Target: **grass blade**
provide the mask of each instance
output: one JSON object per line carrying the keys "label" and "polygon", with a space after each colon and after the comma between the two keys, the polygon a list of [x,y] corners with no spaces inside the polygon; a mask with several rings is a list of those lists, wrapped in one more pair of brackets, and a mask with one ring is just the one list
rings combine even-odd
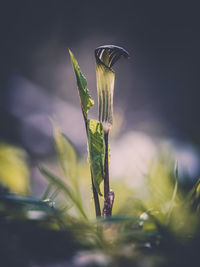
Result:
{"label": "grass blade", "polygon": [[57,177],[49,171],[43,167],[39,167],[41,173],[52,183],[66,195],[66,197],[70,199],[77,209],[84,219],[87,219],[87,215],[86,215],[80,202],[74,195],[70,188],[62,181]]}
{"label": "grass blade", "polygon": [[47,199],[49,194],[50,194],[51,189],[53,188],[53,184],[51,183],[50,182],[46,189],[41,198],[43,200]]}

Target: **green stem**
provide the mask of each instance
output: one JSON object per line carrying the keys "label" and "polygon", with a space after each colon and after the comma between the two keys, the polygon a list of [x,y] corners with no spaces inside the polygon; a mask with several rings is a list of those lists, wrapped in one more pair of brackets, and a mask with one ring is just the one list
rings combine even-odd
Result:
{"label": "green stem", "polygon": [[109,133],[105,133],[104,135],[105,145],[105,156],[104,169],[105,173],[104,182],[104,197],[105,201],[108,195],[110,190],[109,185],[109,161],[108,154],[109,156],[108,147],[108,137]]}
{"label": "green stem", "polygon": [[92,171],[91,174],[92,186],[94,201],[95,205],[96,217],[101,217],[101,212],[99,200],[98,194],[94,185]]}

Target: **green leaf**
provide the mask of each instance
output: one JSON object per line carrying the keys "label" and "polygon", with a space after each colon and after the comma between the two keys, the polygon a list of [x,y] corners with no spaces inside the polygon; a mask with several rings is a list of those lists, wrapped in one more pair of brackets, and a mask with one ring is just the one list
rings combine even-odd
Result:
{"label": "green leaf", "polygon": [[14,204],[19,204],[24,205],[27,209],[32,209],[33,205],[34,206],[36,210],[36,208],[43,210],[41,209],[46,209],[53,212],[52,207],[51,207],[45,202],[39,199],[32,197],[21,196],[10,193],[6,193],[8,194],[1,194],[0,197],[0,202],[9,201]]}
{"label": "green leaf", "polygon": [[87,88],[87,83],[86,79],[82,73],[78,64],[78,63],[73,54],[70,49],[69,52],[73,68],[76,76],[77,84],[78,87],[81,104],[82,109],[83,113],[85,119],[87,119],[87,114],[89,110],[94,104],[94,102],[91,98],[91,97]]}
{"label": "green leaf", "polygon": [[65,194],[67,198],[71,200],[72,202],[76,207],[79,212],[83,217],[83,218],[87,219],[87,217],[84,211],[80,201],[77,197],[77,196],[73,194],[72,190],[60,179],[55,175],[53,174],[48,170],[43,167],[39,167],[40,172],[53,184]]}
{"label": "green leaf", "polygon": [[49,184],[45,190],[41,198],[43,200],[47,199],[50,193],[52,188],[53,188],[53,185],[54,184],[50,183]]}
{"label": "green leaf", "polygon": [[93,177],[93,181],[96,189],[99,194],[102,195],[101,191],[100,190],[100,185],[104,178],[104,170],[105,150],[104,135],[102,123],[99,122],[95,120],[88,120],[88,140],[89,156],[89,160]]}
{"label": "green leaf", "polygon": [[0,143],[0,185],[8,189],[12,192],[15,193],[23,195],[27,195],[29,192],[29,177],[30,175],[28,165],[26,164],[26,160],[27,156],[24,150],[21,149],[12,145],[4,143]]}
{"label": "green leaf", "polygon": [[77,174],[77,157],[76,152],[72,144],[67,137],[63,135],[59,126],[53,119],[52,121],[53,129],[53,133],[56,149],[57,154],[58,156],[59,162],[64,173],[66,177],[71,179],[73,182],[76,178]]}
{"label": "green leaf", "polygon": [[175,205],[175,201],[177,193],[178,187],[178,164],[176,161],[175,165],[175,169],[174,173],[175,183],[173,192],[171,201],[170,202],[169,208],[167,216],[167,217],[168,222],[171,215],[173,209]]}
{"label": "green leaf", "polygon": [[142,222],[145,220],[138,218],[140,217],[134,216],[118,215],[112,215],[114,216],[110,216],[106,218],[99,218],[95,221],[98,223],[107,223],[105,222],[112,223],[121,223],[119,224],[123,223],[132,222],[137,223]]}
{"label": "green leaf", "polygon": [[187,197],[193,208],[198,212],[200,211],[200,180],[199,178],[188,194],[188,197]]}

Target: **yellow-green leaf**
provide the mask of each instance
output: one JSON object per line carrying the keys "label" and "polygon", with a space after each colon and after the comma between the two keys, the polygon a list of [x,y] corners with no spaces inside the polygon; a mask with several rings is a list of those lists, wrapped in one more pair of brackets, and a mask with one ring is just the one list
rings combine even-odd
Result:
{"label": "yellow-green leaf", "polygon": [[99,194],[102,195],[101,191],[100,190],[100,185],[104,178],[104,170],[105,150],[104,135],[102,123],[98,121],[94,120],[88,120],[88,142],[89,156],[89,160],[93,177],[93,181],[96,189]]}
{"label": "yellow-green leaf", "polygon": [[69,52],[72,64],[76,77],[77,84],[80,98],[82,110],[84,115],[85,119],[87,119],[87,114],[89,110],[94,104],[94,102],[91,97],[87,88],[87,83],[86,79],[82,73],[78,64],[78,63],[73,54],[70,49]]}
{"label": "yellow-green leaf", "polygon": [[75,194],[74,194],[70,187],[66,184],[59,178],[55,175],[45,168],[43,167],[39,167],[39,169],[41,173],[45,177],[53,184],[65,194],[67,198],[69,198],[76,207],[79,212],[83,217],[83,218],[87,219],[87,215],[86,215],[84,210],[82,206],[82,204],[79,198],[80,197]]}
{"label": "yellow-green leaf", "polygon": [[72,179],[72,180],[76,178],[77,174],[76,169],[77,171],[77,159],[76,152],[73,146],[67,137],[63,135],[62,131],[61,131],[60,127],[56,122],[52,120],[53,129],[53,133],[56,150],[58,156],[59,162],[66,177]]}
{"label": "yellow-green leaf", "polygon": [[29,170],[25,161],[26,156],[25,152],[21,149],[11,145],[3,143],[1,143],[0,146],[0,184],[7,188],[12,192],[24,195],[28,194],[29,190]]}

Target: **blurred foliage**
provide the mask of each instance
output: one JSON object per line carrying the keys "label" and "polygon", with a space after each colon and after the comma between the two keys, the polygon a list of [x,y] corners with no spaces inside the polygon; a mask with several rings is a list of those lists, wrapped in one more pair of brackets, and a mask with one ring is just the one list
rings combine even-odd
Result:
{"label": "blurred foliage", "polygon": [[62,132],[59,126],[55,120],[52,120],[53,129],[53,133],[55,144],[55,146],[58,158],[58,161],[60,165],[66,181],[68,180],[69,181],[73,184],[74,188],[74,189],[78,190],[77,185],[77,178],[76,180],[77,174],[77,155],[74,147],[70,141]]}
{"label": "blurred foliage", "polygon": [[[145,179],[146,183],[144,197],[139,199],[133,189],[124,184],[121,180],[112,184],[116,194],[116,202],[112,217],[105,219],[94,219],[91,214],[92,205],[91,196],[88,192],[89,178],[89,170],[85,163],[79,162],[72,144],[62,134],[59,128],[54,124],[54,134],[58,157],[63,176],[59,177],[43,167],[39,168],[49,182],[49,184],[40,200],[30,196],[26,197],[17,195],[2,187],[0,191],[0,233],[1,237],[0,246],[1,261],[5,262],[5,266],[30,266],[34,263],[40,266],[48,266],[45,264],[62,263],[71,266],[170,266],[194,266],[198,256],[198,248],[200,244],[200,228],[199,207],[200,203],[199,192],[199,180],[191,190],[183,190],[178,177],[178,165],[174,164],[170,157],[163,157],[163,154],[151,164]],[[62,144],[62,150],[59,149],[59,144]],[[68,174],[76,173],[75,177]],[[76,170],[71,170],[72,165]],[[76,157],[76,165],[74,160]],[[8,256],[12,253],[12,257]]]}
{"label": "blurred foliage", "polygon": [[[49,266],[45,264],[60,264],[60,266],[116,266],[156,266],[160,267],[175,266],[194,266],[199,257],[198,247],[200,246],[200,224],[199,209],[200,205],[199,190],[199,181],[190,189],[183,188],[178,176],[178,165],[174,163],[170,157],[162,154],[157,158],[153,160],[148,172],[145,177],[145,185],[143,197],[137,198],[137,192],[121,180],[114,182],[112,186],[116,194],[116,201],[112,217],[105,219],[94,219],[91,195],[88,191],[89,185],[89,169],[86,164],[78,160],[75,150],[70,142],[61,132],[59,127],[54,123],[54,135],[57,154],[63,176],[59,177],[44,167],[39,167],[42,173],[49,183],[43,195],[38,199],[30,196],[26,197],[11,193],[11,190],[1,186],[0,191],[0,257],[5,266],[31,266],[35,263],[39,266]],[[2,155],[1,162],[5,162]]]}
{"label": "blurred foliage", "polygon": [[35,262],[50,262],[65,259],[71,257],[76,250],[83,247],[80,243],[76,241],[70,228],[67,228],[66,223],[63,222],[63,218],[60,212],[53,207],[51,202],[42,201],[29,197],[22,197],[14,195],[4,190],[0,196],[0,261],[0,266],[17,266],[21,267],[30,266]]}
{"label": "blurred foliage", "polygon": [[[91,199],[89,172],[88,166],[78,159],[76,151],[68,138],[64,136],[58,124],[52,120],[54,140],[58,163],[60,172],[41,166],[39,168],[41,173],[48,182],[46,189],[39,199],[31,196],[25,196],[29,191],[29,171],[27,166],[25,153],[20,149],[7,144],[0,144],[0,266],[17,266],[21,267],[44,266],[99,266],[174,267],[198,266],[200,241],[200,179],[191,188],[184,186],[178,175],[178,165],[167,152],[162,151],[158,157],[152,160],[148,171],[145,175],[145,183],[139,194],[130,185],[125,184],[124,179],[113,182],[112,187],[116,196],[112,217],[94,219],[93,201]],[[89,152],[93,175],[96,180],[96,187],[100,193],[100,183],[99,176],[104,176],[98,172],[102,171],[103,146],[102,141],[102,125],[93,120],[87,120],[87,113],[92,103],[87,89],[85,80],[80,71],[78,64],[71,53],[71,57],[77,79],[78,85],[85,94],[80,95],[89,141]],[[101,203],[104,198],[100,198]]]}
{"label": "blurred foliage", "polygon": [[[126,185],[123,180],[113,183],[112,187],[116,194],[116,201],[113,212],[114,214],[111,218],[94,220],[89,215],[87,208],[88,202],[87,184],[89,179],[84,180],[85,177],[89,177],[89,171],[85,164],[79,163],[77,165],[78,173],[81,177],[78,184],[84,183],[80,191],[82,195],[87,194],[87,197],[82,198],[82,204],[87,215],[88,220],[80,220],[79,216],[75,216],[81,225],[76,228],[72,227],[73,232],[81,244],[92,244],[91,248],[81,254],[76,254],[75,259],[80,257],[85,266],[186,266],[193,266],[198,258],[198,247],[200,244],[199,201],[199,182],[196,183],[191,190],[183,188],[178,176],[178,164],[175,164],[170,155],[162,152],[159,157],[153,160],[148,172],[145,176],[145,185],[143,197],[138,198],[137,195],[141,196],[142,192],[138,195],[131,187]],[[85,231],[88,231],[83,240],[80,236],[84,235]],[[71,214],[69,209],[66,214]],[[76,202],[72,203],[76,206]],[[90,202],[90,210],[92,206]],[[73,266],[79,266],[78,264]]]}
{"label": "blurred foliage", "polygon": [[0,143],[0,184],[9,189],[10,191],[24,195],[28,194],[29,190],[29,170],[26,163],[26,156],[25,152],[21,149],[11,145],[3,143]]}

